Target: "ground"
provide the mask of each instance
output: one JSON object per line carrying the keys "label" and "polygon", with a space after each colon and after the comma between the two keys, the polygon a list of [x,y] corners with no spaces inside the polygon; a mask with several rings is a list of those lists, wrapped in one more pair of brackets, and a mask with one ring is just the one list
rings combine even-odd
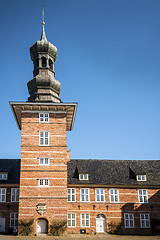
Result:
{"label": "ground", "polygon": [[102,234],[92,235],[94,236],[82,235],[73,234],[71,235],[63,236],[59,237],[41,236],[37,237],[33,236],[12,236],[0,235],[0,240],[57,240],[59,239],[68,240],[72,239],[77,240],[83,239],[88,240],[98,240],[96,239],[103,240],[160,240],[160,236],[130,236],[114,235]]}

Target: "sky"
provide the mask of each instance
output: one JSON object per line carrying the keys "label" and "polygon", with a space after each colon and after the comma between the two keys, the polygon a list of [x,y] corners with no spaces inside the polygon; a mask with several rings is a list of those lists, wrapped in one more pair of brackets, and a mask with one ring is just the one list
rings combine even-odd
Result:
{"label": "sky", "polygon": [[[55,64],[56,79],[61,82],[61,98],[63,102],[78,102],[78,106],[73,130],[67,133],[67,140],[68,148],[71,152],[71,159],[118,159],[123,160],[160,159],[160,0],[45,0],[45,27],[47,39],[58,48],[58,58]],[[42,28],[42,0],[6,0],[1,2],[0,12],[1,32],[0,42],[1,46],[0,69],[0,82],[1,86],[0,103],[1,112],[0,123],[1,132],[0,145],[0,158],[20,158],[21,133],[17,126],[8,101],[26,101],[29,96],[26,83],[32,78],[33,64],[30,58],[29,47],[40,39]]]}

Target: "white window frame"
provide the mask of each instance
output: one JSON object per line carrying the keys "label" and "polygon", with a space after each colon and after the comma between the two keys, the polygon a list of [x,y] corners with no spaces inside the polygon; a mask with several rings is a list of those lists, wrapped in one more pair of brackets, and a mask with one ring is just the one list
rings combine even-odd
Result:
{"label": "white window frame", "polygon": [[[90,189],[88,188],[81,188],[80,191],[80,201],[83,202],[89,202],[90,200]],[[84,197],[84,201],[82,196],[82,194]],[[88,199],[87,201],[87,197],[88,195]],[[85,191],[84,192],[84,193],[81,192]],[[88,194],[87,192],[88,190]]]}
{"label": "white window frame", "polygon": [[96,202],[105,202],[105,190],[101,188],[96,188],[95,190],[95,194]]}
{"label": "white window frame", "polygon": [[12,188],[11,191],[11,202],[19,202],[19,188]]}
{"label": "white window frame", "polygon": [[[150,228],[150,214],[140,214],[140,224],[141,228]],[[147,223],[148,221],[148,225],[147,227]],[[144,227],[143,225],[144,222]]]}
{"label": "white window frame", "polygon": [[[18,227],[18,212],[11,212],[10,215],[10,227]],[[12,219],[14,223],[12,226]],[[17,219],[17,226],[15,223]],[[13,214],[13,218],[12,216]],[[16,216],[17,216],[17,217],[16,218]]]}
{"label": "white window frame", "polygon": [[89,178],[88,174],[79,174],[79,180],[89,180]]}
{"label": "white window frame", "polygon": [[[0,202],[6,202],[6,188],[0,188]],[[2,200],[2,198],[4,195],[4,200]],[[4,192],[4,193],[3,194],[3,192]]]}
{"label": "white window frame", "polygon": [[[49,158],[39,158],[39,165],[49,165]],[[46,160],[48,160],[48,163],[46,163]]]}
{"label": "white window frame", "polygon": [[[88,213],[81,213],[81,227],[85,227],[88,228],[90,227],[90,214]],[[87,222],[88,220],[89,224],[87,224]],[[88,215],[88,219],[87,217]],[[84,223],[84,224],[83,225],[83,223]]]}
{"label": "white window frame", "polygon": [[136,178],[137,176],[137,181],[146,181],[146,175],[137,175]]}
{"label": "white window frame", "polygon": [[[148,203],[148,196],[147,189],[139,189],[138,192],[138,197],[139,203]],[[143,192],[146,191],[146,194]],[[142,200],[142,201],[141,202],[141,200]]]}
{"label": "white window frame", "polygon": [[39,115],[39,122],[41,123],[45,123],[43,122],[48,123],[49,121],[49,113],[44,113],[40,112]]}
{"label": "white window frame", "polygon": [[[119,201],[119,190],[117,189],[110,189],[109,192],[110,198],[110,202],[113,203],[118,203]],[[116,199],[117,196],[117,201]],[[117,194],[116,192],[117,190]],[[113,200],[112,198],[113,196]]]}
{"label": "white window frame", "polygon": [[[124,216],[124,220],[125,228],[134,228],[134,214],[129,213],[125,213]],[[131,221],[133,224],[133,226],[131,226]],[[128,220],[128,225],[127,223]]]}
{"label": "white window frame", "polygon": [[[48,187],[49,186],[49,179],[39,179],[39,187]],[[48,184],[46,184],[46,180],[48,183]],[[41,184],[42,183],[44,184]]]}
{"label": "white window frame", "polygon": [[[67,227],[76,227],[76,213],[68,213],[67,216]],[[71,224],[70,225],[68,224],[69,222],[69,220]],[[75,224],[72,223],[75,222]]]}
{"label": "white window frame", "polygon": [[0,173],[0,180],[7,180],[8,178],[8,173]]}
{"label": "white window frame", "polygon": [[[49,131],[39,131],[39,146],[49,146],[49,135]],[[48,135],[48,136],[46,136],[46,132]],[[41,140],[42,138],[42,142],[41,144]],[[46,144],[46,140],[47,138],[47,142]],[[42,135],[44,136],[41,136]]]}
{"label": "white window frame", "polygon": [[67,201],[70,202],[76,202],[76,189],[74,188],[68,188],[67,191]]}

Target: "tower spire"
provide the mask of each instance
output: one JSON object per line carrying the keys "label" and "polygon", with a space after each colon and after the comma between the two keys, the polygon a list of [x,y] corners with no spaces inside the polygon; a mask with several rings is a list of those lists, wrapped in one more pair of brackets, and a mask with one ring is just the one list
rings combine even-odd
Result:
{"label": "tower spire", "polygon": [[44,16],[44,0],[43,0],[42,11],[42,26],[43,26],[42,30],[41,39],[40,40],[48,41],[47,40],[47,38],[46,37],[44,25],[45,25]]}

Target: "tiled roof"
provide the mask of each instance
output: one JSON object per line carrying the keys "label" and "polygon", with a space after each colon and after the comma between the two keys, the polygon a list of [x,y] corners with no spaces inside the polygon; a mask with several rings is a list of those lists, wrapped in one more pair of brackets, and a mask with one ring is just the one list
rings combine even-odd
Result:
{"label": "tiled roof", "polygon": [[[68,164],[68,184],[80,184],[85,185],[89,184],[106,185],[123,185],[127,186],[134,185],[140,185],[144,186],[147,185],[154,186],[160,185],[160,160],[71,160]],[[78,178],[80,173],[89,173],[89,180],[83,180],[83,181]],[[147,181],[137,181],[135,176],[140,174],[144,175],[145,173]]]}
{"label": "tiled roof", "polygon": [[5,172],[9,173],[8,174],[8,179],[6,180],[0,180],[0,184],[19,184],[20,178],[20,159],[0,159],[0,173]]}

